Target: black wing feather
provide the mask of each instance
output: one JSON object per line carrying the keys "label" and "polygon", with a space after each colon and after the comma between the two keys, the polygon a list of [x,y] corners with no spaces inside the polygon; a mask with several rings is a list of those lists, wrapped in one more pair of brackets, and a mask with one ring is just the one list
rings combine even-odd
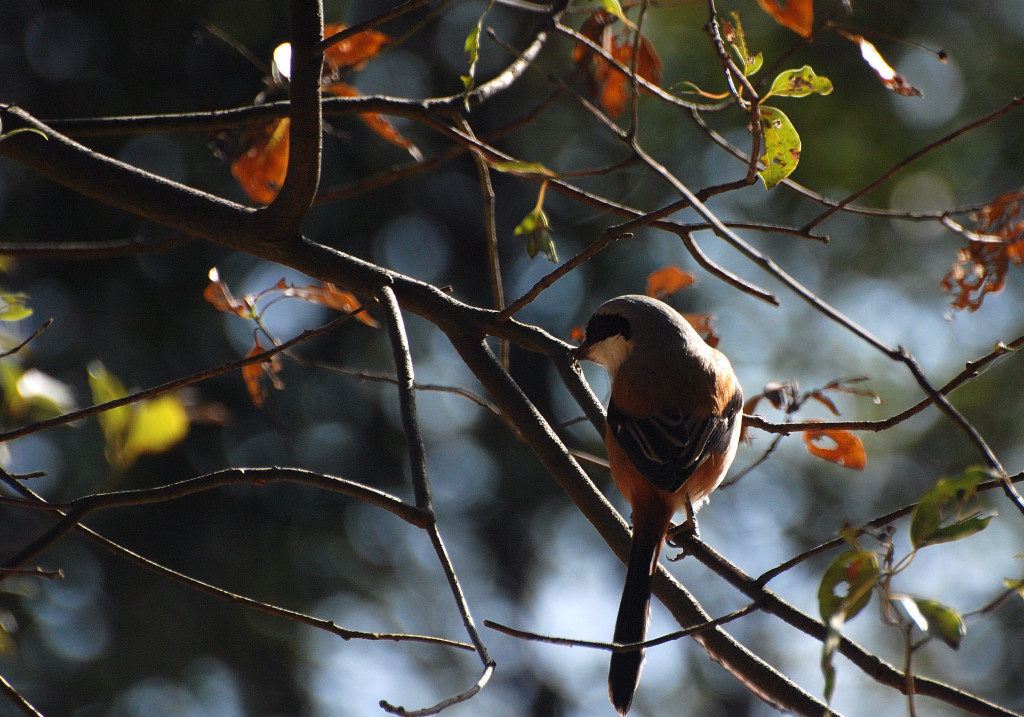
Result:
{"label": "black wing feather", "polygon": [[738,419],[742,398],[737,392],[722,415],[711,414],[702,421],[693,420],[677,408],[651,416],[639,417],[628,415],[620,411],[614,402],[610,402],[606,419],[616,438],[631,461],[656,487],[669,492],[676,492],[712,452],[724,452],[728,446],[733,421]]}

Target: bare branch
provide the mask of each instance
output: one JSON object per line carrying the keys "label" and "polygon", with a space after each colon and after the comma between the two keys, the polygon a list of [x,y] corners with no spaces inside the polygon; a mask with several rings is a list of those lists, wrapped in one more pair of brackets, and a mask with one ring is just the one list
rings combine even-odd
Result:
{"label": "bare branch", "polygon": [[45,717],[26,699],[0,674],[0,692],[22,713],[31,717]]}
{"label": "bare branch", "polygon": [[323,36],[323,3],[319,0],[291,0],[291,58],[289,82],[290,125],[287,173],[283,185],[271,204],[261,211],[276,240],[295,240],[301,233],[301,224],[316,195],[320,179],[323,128],[321,100],[321,84],[323,60],[323,50],[320,46]]}
{"label": "bare branch", "polygon": [[[120,557],[168,579],[221,600],[311,626],[335,634],[344,639],[356,639],[399,641],[413,641],[472,650],[473,646],[448,639],[417,635],[356,631],[343,628],[330,621],[321,619],[252,599],[220,588],[191,577],[148,559],[108,539],[84,525],[76,524],[74,529],[102,547]],[[24,496],[44,506],[46,502],[37,494],[9,477],[0,474],[0,480]],[[48,506],[57,516],[66,519],[68,514]]]}

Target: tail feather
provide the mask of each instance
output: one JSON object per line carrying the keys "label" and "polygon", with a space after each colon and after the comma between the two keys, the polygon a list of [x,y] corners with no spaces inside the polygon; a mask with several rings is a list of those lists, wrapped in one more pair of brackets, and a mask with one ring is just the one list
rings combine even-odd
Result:
{"label": "tail feather", "polygon": [[[625,583],[616,621],[613,640],[618,644],[643,642],[646,638],[653,577],[661,550],[662,543],[669,524],[670,516],[648,516],[647,520],[638,521],[638,511],[634,508],[634,533]],[[629,711],[635,691],[639,682],[644,659],[644,649],[612,653],[608,675],[609,695],[612,703],[620,715],[624,715]]]}

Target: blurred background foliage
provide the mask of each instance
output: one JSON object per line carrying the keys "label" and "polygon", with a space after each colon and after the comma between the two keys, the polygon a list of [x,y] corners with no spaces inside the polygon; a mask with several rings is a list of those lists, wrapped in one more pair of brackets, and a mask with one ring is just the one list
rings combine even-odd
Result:
{"label": "blurred background foliage", "polygon": [[[415,708],[467,688],[479,669],[472,655],[426,645],[350,641],[224,603],[158,578],[72,534],[36,561],[63,579],[11,578],[0,585],[1,673],[47,715],[370,715],[381,698]],[[461,625],[425,536],[372,506],[293,484],[218,490],[165,504],[97,513],[88,525],[155,561],[235,592],[365,630],[437,634],[461,639]],[[1024,19],[1018,0],[855,2],[850,24],[899,39],[873,38],[884,55],[925,96],[905,98],[883,89],[850,41],[826,32],[785,57],[798,39],[748,0],[732,0],[718,10],[740,12],[749,45],[781,69],[809,64],[836,87],[830,96],[778,101],[803,136],[803,156],[793,179],[836,199],[847,196],[917,149],[1002,105],[1024,86]],[[297,351],[325,367],[285,361],[280,390],[255,410],[237,373],[206,381],[187,393],[187,403],[217,407],[222,422],[194,422],[185,441],[168,453],[141,456],[127,471],[110,468],[95,418],[5,443],[4,465],[11,473],[46,472],[30,485],[52,501],[104,490],[160,485],[229,466],[291,465],[335,474],[408,497],[407,462],[394,386],[331,370],[393,372],[386,332],[352,322]],[[157,2],[8,0],[0,5],[0,98],[45,119],[213,110],[248,104],[262,89],[263,72],[207,29],[212,25],[262,59],[288,37],[288,3],[276,0],[172,0]],[[624,571],[524,446],[487,410],[453,393],[419,393],[439,520],[475,616],[561,636],[608,640]],[[157,252],[102,259],[21,258],[6,267],[5,289],[26,292],[33,316],[16,324],[23,339],[51,316],[55,323],[14,360],[69,385],[76,406],[89,405],[88,365],[98,359],[127,386],[148,387],[237,358],[252,347],[252,324],[214,309],[202,296],[212,266],[238,295],[303,276],[205,242],[172,243]],[[697,273],[700,282],[671,300],[681,311],[714,313],[716,331],[750,396],[768,380],[797,380],[804,389],[860,374],[883,401],[841,396],[843,418],[883,419],[918,401],[920,392],[906,371],[829,321],[713,236],[699,236],[701,247],[720,264],[780,295],[775,309],[714,280],[695,266],[676,236],[645,229],[561,280],[518,316],[564,338],[611,295],[642,291],[649,272],[674,263]],[[1019,272],[974,313],[953,313],[939,284],[964,241],[937,222],[838,214],[823,225],[828,245],[784,235],[744,233],[744,237],[829,303],[888,343],[906,345],[938,385],[1024,328]],[[936,480],[980,461],[963,436],[933,409],[889,431],[863,435],[869,463],[861,474],[809,457],[796,435],[735,486],[718,493],[701,516],[702,538],[754,576],[854,525],[915,500]],[[370,192],[315,206],[305,224],[310,238],[441,286],[466,302],[490,307],[481,191],[473,162],[465,156]],[[910,164],[861,201],[865,206],[920,211],[978,204],[1024,185],[1024,147],[1019,109]],[[484,631],[499,671],[484,692],[447,715],[607,715],[604,652],[532,644]],[[475,0],[454,0],[427,21],[415,13],[381,28],[395,36],[417,30],[348,79],[363,92],[416,98],[456,93],[466,71],[465,38],[488,6]],[[166,230],[72,193],[0,159],[0,242],[174,241]],[[981,606],[1024,573],[1022,516],[993,492],[982,499],[1000,514],[984,532],[960,543],[924,550],[900,587],[967,611]],[[969,627],[958,653],[933,643],[916,656],[916,669],[1023,711],[1021,642],[1024,614],[1018,599]],[[633,711],[641,716],[771,714],[689,640],[652,649]],[[600,167],[622,159],[625,151],[578,103],[564,95],[532,122],[495,143],[501,149],[559,172]],[[245,197],[202,133],[88,138],[87,145],[147,170],[240,201]],[[644,147],[693,189],[742,177],[746,167],[707,140],[683,111],[644,97],[639,134]],[[1014,474],[1023,464],[1024,362],[1010,355],[951,397]],[[683,2],[650,9],[645,30],[664,62],[662,86],[679,91],[684,81],[721,92],[721,69],[705,33],[706,3]],[[324,151],[323,190],[342,187],[411,160],[352,116],[332,117]],[[515,299],[552,267],[542,256],[531,260],[512,230],[536,203],[537,183],[495,172],[496,216],[506,296]],[[730,632],[813,693],[821,695],[820,644],[759,613],[730,626]],[[801,225],[823,208],[780,186],[768,194],[761,183],[714,198],[708,205],[723,219]],[[482,391],[440,332],[421,319],[407,316],[418,381]],[[512,348],[511,372],[550,420],[559,424],[580,414],[546,359]],[[570,257],[616,220],[550,191],[545,205],[561,258]],[[900,713],[905,700],[841,660],[834,707],[850,715]],[[553,88],[533,71],[469,116],[479,137],[530,111]],[[666,185],[634,165],[577,182],[588,189],[647,209],[675,198]],[[691,559],[671,568],[713,614],[724,614],[745,600]],[[826,555],[779,576],[769,587],[812,615]],[[868,611],[846,626],[847,633],[887,660],[902,664],[902,638]],[[2,507],[0,546],[12,554],[52,523],[41,513]],[[332,317],[327,309],[286,301],[266,313],[276,335],[285,339]],[[496,5],[484,20],[504,43],[521,43],[539,16]],[[326,2],[326,19],[354,24],[388,8],[388,2]],[[713,128],[742,148],[750,147],[743,113],[731,109],[704,117]],[[427,128],[397,117],[394,124],[430,158],[449,145]],[[561,77],[571,75],[571,43],[553,37],[538,63]],[[510,59],[485,36],[476,77],[486,79]],[[593,428],[580,424],[561,430],[573,447],[602,452]],[[733,470],[756,461],[772,438],[756,431]],[[674,629],[666,613],[655,607],[651,635]],[[580,2],[568,21],[576,28],[597,5]],[[921,699],[921,715],[956,714],[952,709]],[[606,396],[606,378],[586,367],[597,394]],[[907,42],[948,52],[947,63]],[[6,414],[8,429],[34,417]],[[910,550],[903,521],[894,542]]]}

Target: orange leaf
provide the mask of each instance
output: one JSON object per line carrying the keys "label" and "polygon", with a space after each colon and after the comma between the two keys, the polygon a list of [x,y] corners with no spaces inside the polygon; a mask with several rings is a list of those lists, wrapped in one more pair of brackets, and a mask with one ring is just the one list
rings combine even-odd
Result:
{"label": "orange leaf", "polygon": [[578,343],[582,343],[585,338],[585,332],[583,328],[579,326],[575,326],[570,332],[569,336],[569,340]]}
{"label": "orange leaf", "polygon": [[261,127],[254,128],[252,141],[242,155],[231,164],[231,173],[239,182],[250,199],[258,204],[268,204],[273,201],[284,182],[286,176],[289,151],[289,137],[290,119],[282,118]]}
{"label": "orange leaf", "polygon": [[[332,74],[348,68],[361,69],[364,63],[378,54],[383,47],[393,41],[391,37],[386,34],[371,29],[360,32],[330,46],[325,52],[325,66]],[[328,38],[347,29],[347,25],[340,23],[330,23],[324,25],[324,37]]]}
{"label": "orange leaf", "polygon": [[234,297],[226,283],[220,280],[218,271],[216,266],[209,271],[210,282],[203,292],[203,297],[218,310],[235,314],[244,318],[252,315],[253,308],[249,302],[244,299],[240,300]]}
{"label": "orange leaf", "polygon": [[646,293],[650,297],[663,299],[676,293],[694,284],[696,280],[695,276],[674,266],[668,266],[651,273],[648,278]]}
{"label": "orange leaf", "polygon": [[757,0],[759,5],[780,24],[808,39],[812,34],[814,14],[813,9],[813,0]]}
{"label": "orange leaf", "polygon": [[[244,382],[254,405],[258,408],[263,405],[266,394],[263,384],[263,377],[269,378],[275,388],[282,389],[283,385],[278,376],[281,367],[280,358],[276,355],[264,362],[248,364],[241,369]],[[246,357],[256,356],[266,351],[257,338],[253,347]]]}
{"label": "orange leaf", "polygon": [[[352,293],[341,289],[330,283],[290,288],[288,294],[309,302],[325,306],[343,312],[352,312],[361,307],[363,303]],[[375,328],[379,327],[379,324],[365,309],[354,315],[355,318],[368,326]]]}
{"label": "orange leaf", "polygon": [[[422,161],[423,157],[419,149],[409,140],[399,133],[392,123],[382,114],[367,112],[358,114],[363,122],[374,132],[389,142],[407,150],[416,161]],[[324,84],[323,90],[340,97],[355,97],[360,96],[359,90],[352,86],[338,81]]]}
{"label": "orange leaf", "polygon": [[[589,74],[590,91],[609,115],[618,116],[623,111],[630,96],[630,78],[606,59],[597,55],[585,46],[577,45],[572,54],[573,59],[578,65],[593,59]],[[582,26],[580,32],[602,48],[614,59],[628,68],[633,66],[634,50],[634,39],[627,27],[618,35],[610,28],[617,18],[601,9],[591,15]],[[637,48],[636,63],[636,75],[655,85],[661,81],[662,62],[650,41],[641,35]]]}
{"label": "orange leaf", "polygon": [[[812,455],[848,468],[862,471],[866,465],[866,452],[860,438],[845,430],[824,429],[822,430],[811,430],[804,432],[803,436],[807,449]],[[823,446],[818,442],[824,438],[829,439],[835,446]]]}

